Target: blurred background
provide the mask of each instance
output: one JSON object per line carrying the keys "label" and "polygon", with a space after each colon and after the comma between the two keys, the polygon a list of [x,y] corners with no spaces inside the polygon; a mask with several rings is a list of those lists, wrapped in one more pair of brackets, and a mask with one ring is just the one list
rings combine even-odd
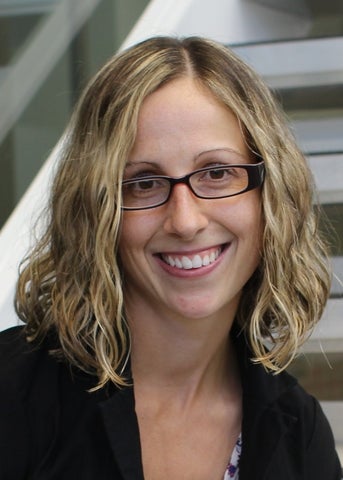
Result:
{"label": "blurred background", "polygon": [[304,386],[320,399],[333,427],[339,451],[343,454],[343,217],[343,0],[172,0],[17,0],[0,0],[0,330],[17,323],[12,304],[18,264],[32,240],[31,230],[37,214],[44,205],[54,164],[58,155],[58,144],[76,100],[88,80],[115,51],[155,34],[188,35],[205,35],[229,45],[262,75],[286,110],[292,129],[307,157],[318,187],[318,197],[314,202],[321,205],[323,213],[330,221],[333,228],[328,230],[324,221],[322,227],[331,242],[334,276],[330,299],[322,321],[290,369]]}

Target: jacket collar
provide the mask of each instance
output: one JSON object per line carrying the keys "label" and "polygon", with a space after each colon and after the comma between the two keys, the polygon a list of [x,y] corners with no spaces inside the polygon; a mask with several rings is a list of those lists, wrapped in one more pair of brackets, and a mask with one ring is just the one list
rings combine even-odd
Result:
{"label": "jacket collar", "polygon": [[289,397],[285,394],[298,384],[293,377],[284,372],[277,375],[267,372],[263,366],[252,362],[252,353],[245,338],[244,333],[235,331],[232,336],[237,349],[237,355],[240,369],[243,392],[243,413],[242,436],[243,446],[240,464],[240,480],[249,480],[253,478],[257,480],[263,479],[279,445],[285,435],[296,423],[297,419],[292,410],[283,399]]}
{"label": "jacket collar", "polygon": [[135,412],[135,402],[134,398],[133,387],[126,387],[118,390],[108,399],[100,403],[100,408],[104,422],[105,428],[114,458],[124,480],[144,480],[141,453],[141,449],[138,422]]}
{"label": "jacket collar", "polygon": [[281,374],[275,374],[268,372],[264,367],[259,364],[254,363],[251,359],[253,358],[253,354],[245,335],[244,331],[234,327],[231,336],[236,349],[242,384],[244,398],[258,403],[262,405],[270,405],[291,388],[297,384],[297,381],[291,376],[284,372]]}

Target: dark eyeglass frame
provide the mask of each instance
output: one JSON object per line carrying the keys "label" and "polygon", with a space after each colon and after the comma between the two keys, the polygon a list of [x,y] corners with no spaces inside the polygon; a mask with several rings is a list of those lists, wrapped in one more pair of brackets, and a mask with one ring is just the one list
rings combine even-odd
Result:
{"label": "dark eyeglass frame", "polygon": [[[174,186],[178,184],[185,184],[197,198],[210,200],[233,197],[262,186],[265,176],[265,170],[264,161],[254,164],[238,164],[220,165],[202,168],[191,172],[184,176],[178,178],[161,175],[153,175],[135,178],[122,181],[122,186],[127,185],[142,181],[156,180],[161,179],[168,181],[169,185],[169,192],[166,199],[156,204],[142,207],[128,207],[122,206],[122,210],[128,211],[141,210],[145,210],[159,207],[167,203],[171,196]],[[225,170],[229,168],[241,168],[245,169],[248,175],[248,184],[246,188],[241,191],[229,195],[213,196],[208,196],[200,195],[194,191],[190,181],[190,177],[203,172]]]}

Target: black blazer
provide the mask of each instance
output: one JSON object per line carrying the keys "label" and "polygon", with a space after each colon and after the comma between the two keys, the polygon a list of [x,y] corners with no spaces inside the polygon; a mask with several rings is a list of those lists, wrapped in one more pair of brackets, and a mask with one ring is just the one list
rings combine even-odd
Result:
{"label": "black blazer", "polygon": [[[143,480],[139,431],[135,412],[133,387],[118,389],[112,385],[94,393],[87,392],[95,383],[92,377],[53,358],[47,351],[53,346],[48,340],[35,349],[24,340],[21,327],[15,327],[0,334],[0,480],[73,480],[80,478],[87,480]],[[236,338],[243,386],[243,423],[242,427],[243,447],[240,468],[240,480],[341,480],[341,468],[336,454],[331,430],[318,402],[301,388],[294,378],[285,373],[276,376],[268,373],[261,366],[252,364],[249,360],[249,352],[243,338]]]}

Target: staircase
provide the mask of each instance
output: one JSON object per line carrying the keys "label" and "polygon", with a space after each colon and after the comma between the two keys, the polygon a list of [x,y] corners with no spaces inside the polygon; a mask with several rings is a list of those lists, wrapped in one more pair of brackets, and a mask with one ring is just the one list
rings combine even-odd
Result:
{"label": "staircase", "polygon": [[[68,46],[83,22],[89,17],[100,0],[0,0],[0,21],[7,36],[8,51],[3,53],[3,59],[0,70],[0,143],[1,143],[25,109],[32,98],[40,88],[54,66]],[[18,35],[18,31],[22,31],[22,35]]]}

